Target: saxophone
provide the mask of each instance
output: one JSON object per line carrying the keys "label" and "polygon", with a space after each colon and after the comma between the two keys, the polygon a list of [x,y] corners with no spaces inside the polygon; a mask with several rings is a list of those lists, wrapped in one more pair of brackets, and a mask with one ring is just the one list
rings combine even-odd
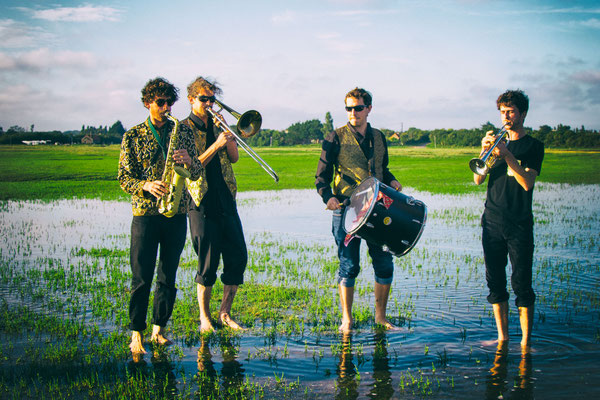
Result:
{"label": "saxophone", "polygon": [[173,153],[177,148],[179,140],[179,136],[177,130],[180,122],[169,113],[164,115],[175,124],[171,133],[165,166],[162,177],[162,181],[168,184],[169,192],[158,201],[158,208],[159,212],[167,217],[171,217],[177,214],[179,206],[185,185],[185,179],[191,176],[190,172],[185,167],[176,165],[173,159]]}

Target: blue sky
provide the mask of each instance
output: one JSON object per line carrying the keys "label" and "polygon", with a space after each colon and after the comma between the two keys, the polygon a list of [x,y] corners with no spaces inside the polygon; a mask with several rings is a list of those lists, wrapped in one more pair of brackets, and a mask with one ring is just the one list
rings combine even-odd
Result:
{"label": "blue sky", "polygon": [[326,112],[332,112],[335,127],[346,123],[343,100],[346,92],[358,85],[372,92],[374,100],[370,121],[374,127],[392,129],[474,128],[488,121],[500,123],[494,99],[507,88],[521,88],[530,96],[530,110],[525,125],[533,127],[562,124],[600,129],[600,1],[429,0],[207,1],[54,1],[4,0],[0,6],[0,124],[5,130],[14,125],[41,130],[71,130],[86,125],[111,125],[120,119],[127,129],[148,116],[140,101],[140,90],[149,79],[163,75],[180,89],[180,99],[173,107],[174,116],[184,118],[189,112],[185,87],[198,75],[216,78],[224,90],[223,101],[238,111],[257,108],[263,116],[263,128],[284,129],[294,123],[316,118],[323,121]]}

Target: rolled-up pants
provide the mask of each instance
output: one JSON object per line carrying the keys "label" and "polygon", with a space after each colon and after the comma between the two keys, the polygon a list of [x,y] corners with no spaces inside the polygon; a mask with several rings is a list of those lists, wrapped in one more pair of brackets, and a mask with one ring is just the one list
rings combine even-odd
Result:
{"label": "rolled-up pants", "polygon": [[[185,244],[187,229],[186,214],[179,214],[169,218],[162,215],[150,216],[134,216],[132,221],[131,232],[130,260],[132,273],[131,294],[129,308],[130,323],[129,328],[134,331],[142,331],[146,329],[146,317],[148,309],[149,297],[155,270],[156,269],[156,284],[154,296],[152,316],[152,324],[164,327],[167,323],[172,313],[177,291],[175,283],[180,256]],[[158,269],[156,267],[157,251],[158,253]]]}
{"label": "rolled-up pants", "polygon": [[533,227],[533,221],[516,221],[485,211],[482,217],[482,240],[486,270],[486,279],[489,292],[487,299],[489,303],[494,304],[507,301],[510,297],[507,288],[507,281],[506,268],[509,255],[512,266],[511,285],[516,296],[515,303],[517,307],[528,307],[533,305],[536,297],[532,285],[532,269],[534,248]]}

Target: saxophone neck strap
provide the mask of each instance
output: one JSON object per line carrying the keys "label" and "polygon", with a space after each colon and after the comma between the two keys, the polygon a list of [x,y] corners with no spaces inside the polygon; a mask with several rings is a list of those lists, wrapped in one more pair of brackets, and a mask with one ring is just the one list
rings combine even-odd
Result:
{"label": "saxophone neck strap", "polygon": [[153,135],[157,141],[159,145],[166,160],[167,156],[167,151],[165,143],[166,138],[166,134],[164,138],[159,135],[156,129],[152,123],[151,119],[152,118],[148,117],[147,122]]}

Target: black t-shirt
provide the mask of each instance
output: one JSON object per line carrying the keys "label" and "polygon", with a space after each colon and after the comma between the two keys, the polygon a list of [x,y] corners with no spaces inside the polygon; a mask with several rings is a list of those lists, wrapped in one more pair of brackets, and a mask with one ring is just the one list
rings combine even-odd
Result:
{"label": "black t-shirt", "polygon": [[[499,159],[491,169],[489,173],[489,177],[485,207],[488,212],[516,221],[526,221],[532,219],[532,206],[533,188],[529,191],[525,191],[517,181],[514,176],[510,176],[507,164],[503,159]],[[544,147],[543,143],[527,134],[518,140],[509,142],[507,148],[520,163],[523,168],[528,168],[537,171],[539,176],[541,172],[541,167],[544,155]]]}

